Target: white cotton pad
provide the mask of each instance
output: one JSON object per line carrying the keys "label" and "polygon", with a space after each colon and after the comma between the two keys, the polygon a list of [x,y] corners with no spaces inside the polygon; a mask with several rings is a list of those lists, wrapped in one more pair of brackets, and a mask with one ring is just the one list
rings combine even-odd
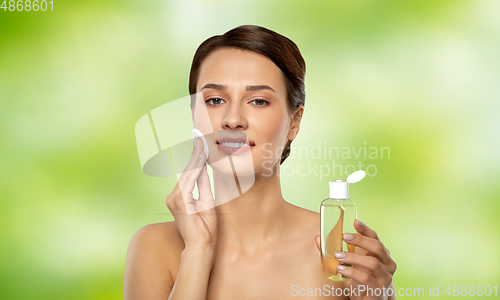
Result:
{"label": "white cotton pad", "polygon": [[204,136],[198,129],[195,128],[191,130],[191,132],[193,136],[193,143],[195,137],[199,137],[203,142],[203,151],[205,154],[206,159],[208,159],[209,154],[209,150],[207,142]]}

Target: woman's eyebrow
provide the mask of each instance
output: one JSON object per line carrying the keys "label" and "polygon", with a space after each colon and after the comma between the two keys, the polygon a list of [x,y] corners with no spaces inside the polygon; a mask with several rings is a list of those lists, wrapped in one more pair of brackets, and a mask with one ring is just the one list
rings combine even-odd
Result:
{"label": "woman's eyebrow", "polygon": [[[276,91],[271,87],[267,85],[248,85],[247,87],[246,85],[246,90],[249,91],[268,90],[272,91],[276,93]],[[207,83],[209,84],[205,84],[200,90],[200,91],[207,88],[208,89],[223,90],[227,90],[227,85],[211,83]]]}
{"label": "woman's eyebrow", "polygon": [[266,90],[270,90],[276,93],[276,91],[272,88],[270,86],[264,85],[252,85],[250,86],[246,86],[246,90],[249,91]]}
{"label": "woman's eyebrow", "polygon": [[227,85],[220,84],[208,83],[209,84],[205,84],[200,90],[200,91],[206,88],[218,90],[227,90]]}

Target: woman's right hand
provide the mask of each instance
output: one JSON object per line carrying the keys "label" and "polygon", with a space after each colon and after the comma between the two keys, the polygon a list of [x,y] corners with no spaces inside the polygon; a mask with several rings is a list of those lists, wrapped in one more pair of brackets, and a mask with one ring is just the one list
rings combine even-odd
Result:
{"label": "woman's right hand", "polygon": [[[210,183],[207,171],[205,154],[203,152],[203,143],[200,138],[195,138],[194,147],[193,152],[185,169],[172,192],[167,196],[166,205],[174,217],[178,229],[184,241],[186,251],[200,252],[210,255],[214,255],[217,238],[217,219],[215,207],[215,202],[211,190]],[[195,200],[192,193],[196,182],[197,182],[199,193],[199,199]]]}

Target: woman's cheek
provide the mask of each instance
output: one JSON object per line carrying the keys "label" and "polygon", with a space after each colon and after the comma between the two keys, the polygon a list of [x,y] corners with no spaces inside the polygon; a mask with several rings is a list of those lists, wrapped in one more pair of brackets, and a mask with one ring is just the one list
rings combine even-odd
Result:
{"label": "woman's cheek", "polygon": [[[270,116],[268,119],[270,125],[266,126],[268,135],[270,140],[274,143],[276,148],[283,147],[285,143],[288,132],[288,123],[285,116],[276,117],[276,115],[274,117]],[[282,114],[277,114],[278,116]]]}
{"label": "woman's cheek", "polygon": [[259,141],[260,140],[262,144],[262,148],[261,159],[268,161],[275,161],[280,158],[282,153],[285,142],[286,133],[287,126],[285,118],[276,118],[276,114],[272,115],[267,116],[257,125],[260,130],[258,130]]}

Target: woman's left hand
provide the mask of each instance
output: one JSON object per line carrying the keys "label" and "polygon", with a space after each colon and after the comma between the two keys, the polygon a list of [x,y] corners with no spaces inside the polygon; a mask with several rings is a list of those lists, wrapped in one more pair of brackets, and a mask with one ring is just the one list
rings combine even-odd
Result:
{"label": "woman's left hand", "polygon": [[[349,244],[356,246],[356,253],[346,252],[336,252],[335,256],[338,261],[347,264],[353,265],[353,267],[344,266],[339,264],[336,269],[344,276],[353,280],[345,282],[345,287],[352,291],[351,299],[387,299],[389,294],[391,299],[395,299],[394,290],[392,283],[392,277],[396,270],[396,263],[391,259],[389,251],[380,240],[376,232],[365,225],[357,219],[354,223],[357,233],[347,233],[343,235],[344,241]],[[320,249],[320,240],[318,235],[315,241]],[[366,251],[358,251],[361,249]],[[363,254],[358,253],[363,252]]]}

